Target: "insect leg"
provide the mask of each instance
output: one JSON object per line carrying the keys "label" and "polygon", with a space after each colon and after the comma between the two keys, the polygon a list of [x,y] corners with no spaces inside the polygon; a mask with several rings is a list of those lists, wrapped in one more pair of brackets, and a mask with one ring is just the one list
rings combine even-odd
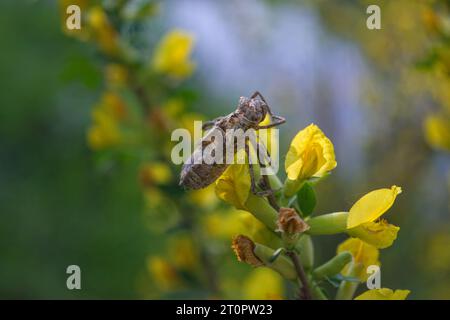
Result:
{"label": "insect leg", "polygon": [[203,122],[202,129],[205,130],[206,130],[210,128],[215,125],[215,123],[219,120],[223,118],[224,117],[219,117],[217,118],[216,118],[210,121],[208,121],[204,123]]}
{"label": "insect leg", "polygon": [[[267,163],[269,166],[272,165],[272,158],[269,151],[268,150],[262,143],[258,142],[258,149],[263,150],[264,154],[264,160],[268,162]],[[262,167],[266,167],[266,166],[265,162],[264,165],[261,160],[259,160]],[[267,176],[268,175],[263,175],[262,173],[263,180],[265,176],[266,178]],[[279,190],[274,190],[277,191]]]}
{"label": "insect leg", "polygon": [[246,139],[245,144],[245,152],[246,152],[249,163],[249,169],[251,184],[251,192],[256,195],[258,193],[256,188],[255,175],[253,167],[253,162],[252,164],[251,158],[248,141],[248,139]]}
{"label": "insect leg", "polygon": [[258,196],[262,196],[264,197],[269,196],[273,196],[274,191],[270,189],[261,191],[257,191],[254,171],[249,148],[249,142],[248,144],[249,139],[247,137],[245,144],[245,151],[247,155],[249,162],[249,169],[251,181],[251,189],[252,193]]}
{"label": "insect leg", "polygon": [[276,120],[275,122],[268,125],[262,126],[258,126],[257,129],[265,129],[277,126],[282,124],[286,122],[285,118],[280,116],[277,116],[273,114],[270,107],[265,99],[259,91],[255,91],[251,97],[252,98],[259,96],[264,103],[266,104],[267,110],[267,111],[272,118]]}
{"label": "insect leg", "polygon": [[213,126],[214,126],[215,122],[215,120],[211,120],[213,121],[208,121],[202,124],[202,128],[203,130],[207,130]]}
{"label": "insect leg", "polygon": [[[258,149],[256,149],[253,141],[252,140],[253,147],[257,150],[258,150],[258,161],[260,166],[264,168],[268,165],[270,167],[272,164],[272,159],[270,153],[263,143],[259,142],[256,142],[257,148]],[[261,177],[263,185],[263,188],[265,184],[266,186],[266,190],[268,186],[269,188],[270,189],[270,184],[268,181],[268,176],[261,173]],[[259,152],[259,150],[261,150],[263,159],[260,158],[261,152]],[[273,192],[275,192],[279,190],[267,190]]]}
{"label": "insect leg", "polygon": [[[272,207],[279,211],[280,208],[277,203],[276,199],[274,195],[275,192],[280,190],[281,189],[275,190],[271,189],[271,184],[269,179],[267,175],[261,173],[261,179],[262,179],[259,184],[263,190],[264,188],[267,193],[268,193],[267,196],[268,200]],[[271,155],[270,154],[267,148],[262,143],[258,142],[257,144],[258,146],[258,150],[263,150],[265,154],[264,155],[264,156],[267,160],[269,165],[271,165],[272,161]],[[259,151],[258,153],[258,159],[261,167],[266,166],[264,165],[259,157]]]}
{"label": "insect leg", "polygon": [[259,96],[263,102],[267,105],[268,105],[265,99],[259,91],[256,91],[252,94],[251,99],[258,97],[256,96]]}

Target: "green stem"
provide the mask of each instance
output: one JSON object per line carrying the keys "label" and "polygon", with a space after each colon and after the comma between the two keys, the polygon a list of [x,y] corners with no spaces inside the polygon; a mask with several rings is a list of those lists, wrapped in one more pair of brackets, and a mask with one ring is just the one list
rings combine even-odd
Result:
{"label": "green stem", "polygon": [[285,278],[294,282],[297,278],[297,274],[294,266],[291,260],[286,257],[285,255],[281,254],[272,262],[270,261],[275,253],[275,250],[261,244],[255,243],[254,253],[264,264],[266,266],[276,271]]}
{"label": "green stem", "polygon": [[312,300],[312,295],[311,290],[309,286],[308,280],[302,264],[299,258],[299,257],[295,251],[288,251],[287,254],[291,259],[294,264],[295,270],[296,270],[301,287],[301,297],[299,297],[305,300]]}
{"label": "green stem", "polygon": [[311,289],[314,299],[319,300],[328,300],[328,299],[324,293],[316,282],[312,280],[310,283],[311,283]]}
{"label": "green stem", "polygon": [[287,178],[286,178],[284,186],[284,194],[286,198],[289,198],[295,195],[297,192],[302,186],[305,181],[306,180],[291,180]]}

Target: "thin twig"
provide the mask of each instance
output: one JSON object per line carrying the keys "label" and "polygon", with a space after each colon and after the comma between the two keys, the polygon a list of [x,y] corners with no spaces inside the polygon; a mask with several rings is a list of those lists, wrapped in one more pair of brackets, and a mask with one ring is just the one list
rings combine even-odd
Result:
{"label": "thin twig", "polygon": [[205,275],[207,282],[208,287],[210,291],[213,295],[218,295],[219,293],[219,289],[217,281],[217,273],[213,264],[210,258],[210,254],[204,246],[200,245],[199,248],[200,253],[200,257],[205,274]]}
{"label": "thin twig", "polygon": [[130,77],[129,85],[131,89],[139,100],[145,114],[148,114],[149,110],[152,108],[152,104],[151,99],[150,99],[144,86],[141,85],[136,76],[132,74]]}
{"label": "thin twig", "polygon": [[288,252],[286,254],[290,257],[294,264],[295,269],[302,286],[301,290],[303,299],[306,300],[312,300],[312,295],[311,290],[309,286],[307,278],[299,257],[295,251],[286,251]]}

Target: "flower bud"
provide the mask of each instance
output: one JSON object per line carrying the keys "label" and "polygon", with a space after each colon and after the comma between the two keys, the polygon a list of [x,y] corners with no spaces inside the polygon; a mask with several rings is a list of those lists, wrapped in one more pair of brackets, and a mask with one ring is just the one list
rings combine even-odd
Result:
{"label": "flower bud", "polygon": [[327,277],[331,277],[341,272],[341,271],[347,264],[351,262],[352,257],[351,252],[345,251],[338,254],[330,260],[322,265],[316,268],[313,273],[314,277],[319,280]]}
{"label": "flower bud", "polygon": [[348,212],[336,212],[334,213],[326,214],[315,217],[308,220],[308,225],[309,223],[310,228],[307,233],[310,235],[330,235],[339,233],[346,232],[347,228],[347,224]]}
{"label": "flower bud", "polygon": [[278,214],[276,210],[271,207],[267,200],[266,200],[261,197],[255,195],[250,192],[245,203],[245,210],[249,211],[252,215],[260,221],[270,230],[275,231],[276,227],[277,227],[276,222]]}
{"label": "flower bud", "polygon": [[295,247],[297,252],[298,252],[301,262],[302,263],[305,270],[311,270],[314,264],[314,248],[313,243],[310,236],[306,234],[303,234],[299,239],[296,244]]}

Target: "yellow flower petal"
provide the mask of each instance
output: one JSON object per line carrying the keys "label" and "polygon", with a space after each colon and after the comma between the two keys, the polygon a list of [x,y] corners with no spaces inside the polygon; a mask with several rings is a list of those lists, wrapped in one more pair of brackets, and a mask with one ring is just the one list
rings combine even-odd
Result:
{"label": "yellow flower petal", "polygon": [[87,142],[91,149],[95,150],[104,149],[116,145],[120,143],[122,139],[122,135],[119,127],[115,120],[107,116],[102,115],[94,120],[94,124],[89,129],[87,133]]}
{"label": "yellow flower petal", "polygon": [[198,253],[192,238],[186,235],[175,238],[171,239],[169,242],[169,256],[175,267],[179,269],[191,271],[195,269],[199,260]]}
{"label": "yellow flower petal", "polygon": [[347,228],[350,229],[358,226],[364,223],[371,222],[375,220],[385,213],[393,204],[396,198],[396,196],[402,192],[401,188],[396,186],[392,186],[391,189],[384,188],[372,191],[365,195],[356,202],[352,207],[349,212],[347,223]]}
{"label": "yellow flower petal", "polygon": [[[351,253],[353,257],[353,263],[361,265],[360,271],[357,276],[361,281],[365,281],[368,276],[366,272],[367,268],[371,265],[381,265],[378,259],[379,255],[379,250],[375,247],[359,239],[355,238],[349,238],[338,246],[337,253],[339,253],[347,251]],[[347,267],[343,269],[343,274],[345,274],[348,268],[348,264]]]}
{"label": "yellow flower petal", "polygon": [[213,184],[205,188],[196,190],[192,190],[188,195],[190,202],[200,207],[205,208],[212,208],[216,205],[219,200],[218,201],[217,197],[215,193],[214,186]]}
{"label": "yellow flower petal", "polygon": [[128,74],[128,70],[123,66],[119,64],[113,63],[109,64],[105,67],[105,78],[106,82],[110,87],[114,88],[118,88],[123,87],[126,83],[128,79],[129,75]]}
{"label": "yellow flower petal", "polygon": [[121,120],[125,118],[126,114],[126,107],[125,103],[119,95],[113,92],[105,92],[102,97],[100,103],[99,108],[111,117],[117,120]]}
{"label": "yellow flower petal", "polygon": [[189,60],[193,45],[194,39],[192,35],[182,30],[173,30],[166,35],[156,47],[152,63],[154,69],[158,72],[164,73],[175,78],[183,78],[189,76],[193,71],[195,67],[195,64]]}
{"label": "yellow flower petal", "polygon": [[358,238],[378,248],[386,248],[392,245],[392,244],[397,237],[397,234],[400,228],[394,225],[388,223],[384,220],[378,222],[370,222],[362,224],[358,226],[347,231],[350,236]]}
{"label": "yellow flower petal", "polygon": [[89,29],[92,31],[91,37],[106,54],[115,55],[118,50],[118,35],[116,31],[110,22],[106,13],[101,6],[95,6],[90,8],[88,12],[88,18],[87,20]]}
{"label": "yellow flower petal", "polygon": [[296,135],[292,141],[285,160],[285,169],[289,179],[292,180],[303,180],[312,177],[320,177],[335,168],[336,164],[333,144],[325,135],[318,126],[311,124]]}
{"label": "yellow flower petal", "polygon": [[380,289],[375,289],[369,290],[356,297],[355,300],[405,300],[411,291],[407,290],[395,290],[395,293],[393,290],[386,288],[382,288]]}
{"label": "yellow flower petal", "polygon": [[171,181],[172,177],[172,173],[169,166],[165,163],[161,162],[150,162],[144,164],[141,168],[139,173],[139,177],[141,182],[144,186],[152,186],[158,184],[167,184]]}
{"label": "yellow flower petal", "polygon": [[250,175],[249,171],[248,164],[234,164],[229,166],[226,170],[216,181],[216,193],[219,198],[233,205],[238,209],[245,209],[245,203],[249,195],[250,189]]}
{"label": "yellow flower petal", "polygon": [[149,208],[155,208],[160,205],[166,200],[163,193],[157,188],[152,186],[151,187],[147,187],[144,191],[144,197],[146,204]]}
{"label": "yellow flower petal", "polygon": [[242,214],[249,214],[241,211],[231,208],[229,210],[223,211],[218,211],[209,213],[203,217],[202,224],[205,231],[209,236],[228,240],[234,236],[234,235],[242,233],[244,230],[243,224],[239,223],[241,219]]}

